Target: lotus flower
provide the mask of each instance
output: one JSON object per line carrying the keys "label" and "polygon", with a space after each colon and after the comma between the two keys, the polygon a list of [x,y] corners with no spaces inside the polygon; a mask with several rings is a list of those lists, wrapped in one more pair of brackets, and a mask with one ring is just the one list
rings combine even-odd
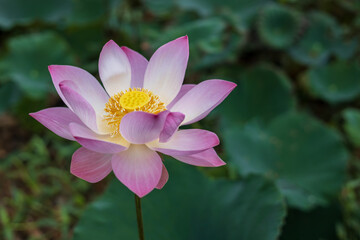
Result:
{"label": "lotus flower", "polygon": [[120,47],[112,40],[105,44],[99,57],[99,74],[104,87],[89,73],[77,67],[61,65],[50,65],[49,70],[55,87],[59,95],[67,107],[57,107],[45,109],[30,115],[50,130],[61,137],[78,142],[82,146],[73,154],[70,169],[72,174],[91,183],[97,182],[103,179],[112,171],[121,182],[138,196],[143,197],[155,188],[161,189],[168,180],[168,173],[158,152],[165,154],[185,163],[197,166],[212,167],[221,166],[225,164],[212,148],[220,143],[217,135],[209,131],[198,129],[179,130],[179,126],[187,125],[198,121],[202,119],[227,97],[230,92],[235,88],[236,84],[222,80],[210,80],[204,81],[197,85],[189,84],[182,85],[189,56],[188,36],[183,36],[160,47],[148,61],[140,54],[126,47]]}

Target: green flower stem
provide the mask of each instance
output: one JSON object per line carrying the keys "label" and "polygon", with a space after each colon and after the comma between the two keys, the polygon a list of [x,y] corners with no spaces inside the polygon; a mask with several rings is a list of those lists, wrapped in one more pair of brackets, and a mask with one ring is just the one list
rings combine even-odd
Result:
{"label": "green flower stem", "polygon": [[135,193],[135,202],[136,210],[137,220],[139,236],[139,240],[144,240],[144,233],[143,224],[142,215],[141,204],[141,200]]}

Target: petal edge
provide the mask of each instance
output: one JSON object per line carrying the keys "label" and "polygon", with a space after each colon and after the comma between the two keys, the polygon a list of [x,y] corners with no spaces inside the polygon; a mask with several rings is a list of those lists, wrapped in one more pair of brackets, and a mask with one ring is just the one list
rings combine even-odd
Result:
{"label": "petal edge", "polygon": [[50,130],[59,136],[69,140],[76,141],[70,132],[69,124],[73,122],[80,124],[83,124],[81,120],[69,109],[64,107],[55,107],[53,108],[48,108],[34,113],[30,113],[29,115]]}
{"label": "petal edge", "polygon": [[207,115],[226,98],[237,85],[235,83],[223,80],[207,80],[197,85],[190,90],[169,109],[172,111],[177,112],[181,112],[185,114],[185,119],[182,125],[190,124],[198,121],[202,119]]}
{"label": "petal edge", "polygon": [[70,168],[70,172],[74,175],[88,182],[93,183],[97,182],[101,180],[107,176],[112,170],[111,163],[111,154],[104,154],[93,152],[81,147],[73,154]]}
{"label": "petal edge", "polygon": [[144,145],[130,145],[129,149],[123,152],[114,155],[111,161],[113,170],[116,177],[127,187],[133,192],[141,198],[151,192],[157,185],[161,177],[162,171],[162,167],[163,163],[159,155],[154,151],[148,148]]}
{"label": "petal edge", "polygon": [[100,54],[98,66],[99,70],[99,74],[105,88],[109,95],[112,96],[119,92],[129,88],[131,81],[131,66],[127,56],[121,48],[112,40],[109,40],[104,46]]}
{"label": "petal edge", "polygon": [[160,97],[161,101],[168,105],[176,96],[180,90],[184,78],[188,60],[189,54],[189,45],[187,36],[184,36],[167,43],[162,46],[154,53],[149,62],[145,73],[144,80],[144,88],[148,89]]}
{"label": "petal edge", "polygon": [[148,143],[147,142],[147,146],[152,149],[168,155],[173,155],[177,156],[190,155],[198,153],[206,150],[215,146],[219,144],[219,140],[216,134],[212,132],[204,130],[198,129],[187,129],[185,130],[180,130],[176,132],[168,142],[160,143],[162,142],[155,141]]}
{"label": "petal edge", "polygon": [[217,167],[225,165],[226,163],[222,160],[220,158],[217,154],[213,148],[212,148],[196,154],[189,155],[179,156],[172,155],[172,157],[180,161],[191,165],[203,167]]}

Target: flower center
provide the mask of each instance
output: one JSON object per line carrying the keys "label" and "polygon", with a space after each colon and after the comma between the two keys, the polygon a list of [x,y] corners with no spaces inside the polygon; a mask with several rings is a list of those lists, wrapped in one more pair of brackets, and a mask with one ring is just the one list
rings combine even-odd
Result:
{"label": "flower center", "polygon": [[150,101],[150,97],[148,93],[141,91],[131,91],[127,92],[120,97],[120,105],[124,108],[128,110],[133,110],[137,108],[141,108],[142,107]]}
{"label": "flower center", "polygon": [[119,134],[119,128],[121,120],[127,113],[135,111],[141,111],[156,114],[166,110],[165,104],[161,101],[159,97],[150,91],[146,89],[140,88],[129,88],[129,89],[116,94],[110,98],[108,102],[105,104],[103,120],[111,127],[112,131],[112,137]]}

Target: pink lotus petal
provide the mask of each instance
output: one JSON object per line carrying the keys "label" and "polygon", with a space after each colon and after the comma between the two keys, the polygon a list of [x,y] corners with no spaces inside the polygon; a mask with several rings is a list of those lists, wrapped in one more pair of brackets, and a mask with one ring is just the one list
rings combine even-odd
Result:
{"label": "pink lotus petal", "polygon": [[69,125],[70,131],[71,133],[76,140],[78,142],[84,147],[92,151],[98,152],[101,153],[117,153],[126,150],[128,146],[124,146],[119,143],[111,142],[111,140],[115,140],[109,135],[101,135],[97,134],[88,128],[84,126],[82,126],[76,123],[72,123]]}
{"label": "pink lotus petal", "polygon": [[166,109],[171,109],[174,105],[176,103],[189,91],[195,86],[197,85],[194,84],[183,84],[179,92],[175,98],[173,99],[171,103],[166,106],[168,108]]}
{"label": "pink lotus petal", "polygon": [[145,72],[147,67],[148,63],[147,59],[137,52],[133,50],[126,47],[121,47],[121,48],[127,56],[131,66],[131,88],[142,88],[143,86]]}
{"label": "pink lotus petal", "polygon": [[156,187],[158,189],[162,189],[167,182],[169,177],[168,172],[164,164],[163,164],[162,168],[162,172],[161,177]]}
{"label": "pink lotus petal", "polygon": [[200,120],[206,116],[209,113],[226,98],[229,94],[236,86],[236,84],[228,81],[220,80],[209,80],[202,82],[194,87],[189,91],[178,101],[174,104],[170,110],[174,112],[180,112],[185,114],[185,119],[182,125],[190,124]]}
{"label": "pink lotus petal", "polygon": [[39,111],[34,113],[30,113],[29,115],[45,126],[47,128],[59,136],[69,140],[75,141],[75,140],[70,132],[69,128],[69,124],[73,122],[79,124],[83,124],[82,122],[70,109],[62,107],[53,107],[55,108],[50,108]]}
{"label": "pink lotus petal", "polygon": [[61,91],[64,97],[75,114],[80,118],[82,122],[94,131],[97,132],[96,112],[95,111],[86,99],[83,98],[77,91],[73,89],[73,82],[71,81],[62,81],[59,85]]}
{"label": "pink lotus petal", "polygon": [[109,97],[100,84],[92,75],[83,69],[71,66],[63,65],[52,65],[48,67],[55,87],[59,95],[67,106],[71,108],[67,101],[64,97],[60,89],[59,85],[62,81],[67,80],[73,82],[73,85],[77,87],[78,94],[88,101],[91,106],[97,111],[102,111],[106,102],[108,101]]}
{"label": "pink lotus petal", "polygon": [[159,182],[162,172],[162,167],[163,163],[159,155],[144,145],[136,145],[132,144],[127,150],[114,155],[112,159],[112,167],[115,174],[118,179],[126,186],[132,191],[140,197],[145,196],[155,188]]}
{"label": "pink lotus petal", "polygon": [[[176,130],[179,125],[175,123],[181,124],[184,115],[180,113],[171,113],[168,111],[164,111],[158,114],[153,114],[139,111],[135,111],[127,114],[122,118],[120,126],[120,133],[125,139],[131,143],[136,144],[143,144],[154,140],[155,139],[159,138],[161,133],[162,138],[169,138]],[[181,121],[175,120],[181,117]]]}
{"label": "pink lotus petal", "polygon": [[188,129],[184,130],[180,130],[175,133],[168,142],[162,143],[155,141],[147,144],[150,148],[156,151],[169,155],[174,155],[178,156],[195,154],[203,151],[213,147],[219,144],[219,140],[216,134],[209,131],[198,129]]}
{"label": "pink lotus petal", "polygon": [[168,105],[176,96],[180,90],[184,77],[189,56],[189,52],[188,37],[184,36],[170,42],[164,45],[157,50],[151,58],[145,73],[144,82],[144,87],[159,96],[161,101]]}
{"label": "pink lotus petal", "polygon": [[217,167],[222,166],[226,164],[223,160],[221,160],[213,148],[204,151],[196,154],[191,155],[177,156],[173,155],[171,156],[178,160],[188,164],[203,167]]}
{"label": "pink lotus petal", "polygon": [[100,54],[99,61],[99,74],[105,88],[109,95],[112,96],[119,92],[130,88],[131,78],[131,68],[130,63],[127,56],[121,48],[112,40],[111,40],[105,44]]}
{"label": "pink lotus petal", "polygon": [[111,164],[111,160],[112,154],[104,154],[93,152],[82,147],[73,154],[70,168],[70,172],[74,175],[88,182],[93,183],[100,181],[104,178],[111,172],[112,168]]}
{"label": "pink lotus petal", "polygon": [[169,113],[166,118],[163,128],[159,136],[159,141],[162,142],[167,142],[173,135],[178,129],[180,125],[183,121],[185,117],[185,115],[181,113],[177,112],[169,112]]}

